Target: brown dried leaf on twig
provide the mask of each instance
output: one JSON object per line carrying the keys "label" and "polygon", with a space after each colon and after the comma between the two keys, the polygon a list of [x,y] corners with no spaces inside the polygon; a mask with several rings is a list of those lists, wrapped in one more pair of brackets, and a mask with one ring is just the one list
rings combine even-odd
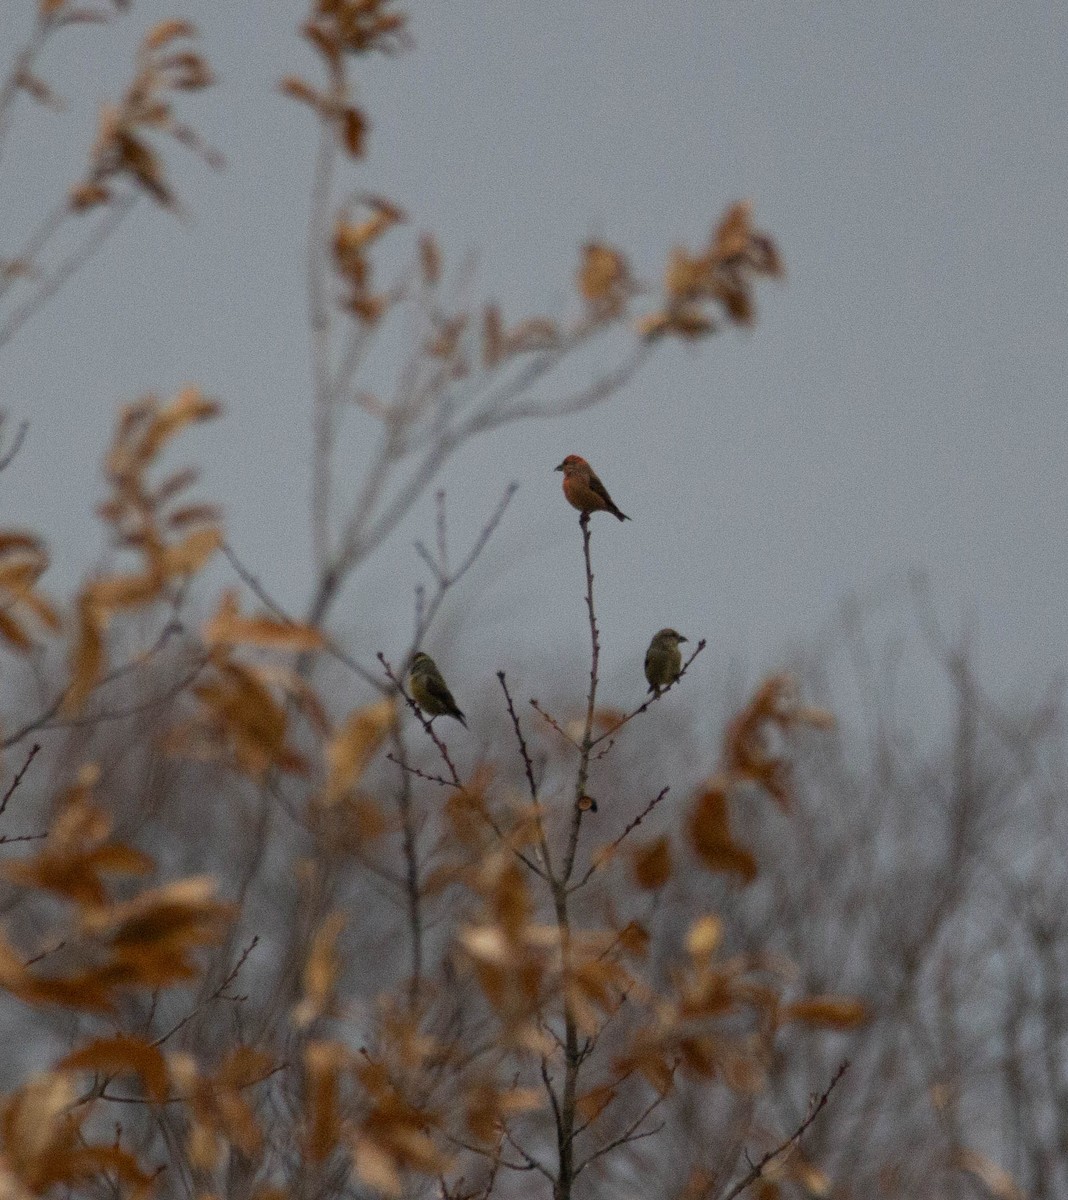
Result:
{"label": "brown dried leaf on twig", "polygon": [[702,863],[712,871],[738,874],[744,883],[750,883],[757,875],[757,863],[752,853],[733,839],[730,828],[727,783],[722,777],[714,777],[705,784],[696,797],[687,824],[690,843]]}
{"label": "brown dried leaf on twig", "polygon": [[783,266],[776,245],[770,236],[755,229],[752,223],[752,205],[748,202],[738,202],[728,209],[701,251],[692,253],[681,247],[673,247],[665,267],[663,288],[664,298],[661,310],[640,319],[637,330],[645,338],[673,335],[688,340],[698,339],[716,331],[717,325],[707,309],[716,307],[729,323],[748,326],[756,321],[754,282],[758,277],[777,277],[783,275]]}
{"label": "brown dried leaf on twig", "polygon": [[209,166],[221,166],[221,155],[204,144],[192,128],[174,119],[172,93],[200,90],[214,83],[213,74],[201,52],[188,46],[175,48],[175,42],[193,42],[197,35],[194,25],[182,20],[167,20],[147,32],[137,52],[135,77],[118,103],[103,106],[87,175],[71,191],[70,206],[77,213],[110,202],[113,183],[124,178],[164,207],[177,208],[176,200],[159,155],[147,139],[151,135],[167,135],[197,153]]}

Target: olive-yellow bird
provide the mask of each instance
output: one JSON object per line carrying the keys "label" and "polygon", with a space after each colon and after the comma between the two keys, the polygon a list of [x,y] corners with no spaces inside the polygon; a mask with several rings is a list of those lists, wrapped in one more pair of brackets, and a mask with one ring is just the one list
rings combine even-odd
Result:
{"label": "olive-yellow bird", "polygon": [[564,473],[563,490],[565,497],[572,506],[587,515],[596,511],[608,511],[621,521],[630,519],[615,504],[606,488],[584,458],[571,453],[554,469]]}
{"label": "olive-yellow bird", "polygon": [[418,652],[413,656],[407,680],[409,690],[418,707],[432,719],[437,716],[450,716],[456,719],[466,728],[466,720],[433,659],[425,652]]}
{"label": "olive-yellow bird", "polygon": [[649,684],[648,691],[658,696],[662,690],[675,682],[679,677],[682,667],[682,658],[679,644],[689,640],[672,628],[663,628],[654,635],[647,650],[644,662],[645,676]]}

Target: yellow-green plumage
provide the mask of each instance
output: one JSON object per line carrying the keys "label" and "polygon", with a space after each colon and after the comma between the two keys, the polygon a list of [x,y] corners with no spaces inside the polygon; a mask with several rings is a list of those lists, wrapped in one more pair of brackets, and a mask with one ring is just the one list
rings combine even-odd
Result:
{"label": "yellow-green plumage", "polygon": [[689,640],[672,628],[666,628],[657,632],[652,639],[646,653],[644,665],[645,675],[649,685],[649,692],[659,695],[660,691],[672,684],[678,679],[682,668],[682,658],[679,644]]}
{"label": "yellow-green plumage", "polygon": [[413,657],[407,680],[409,692],[420,709],[432,718],[439,716],[451,716],[466,727],[466,720],[432,658],[423,652],[419,652]]}

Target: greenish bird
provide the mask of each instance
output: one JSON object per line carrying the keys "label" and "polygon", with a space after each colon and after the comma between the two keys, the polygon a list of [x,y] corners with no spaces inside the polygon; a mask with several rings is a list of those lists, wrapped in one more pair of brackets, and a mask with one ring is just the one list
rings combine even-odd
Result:
{"label": "greenish bird", "polygon": [[408,689],[419,708],[432,719],[438,716],[450,716],[456,719],[466,728],[466,719],[432,658],[423,651],[413,655],[407,679]]}
{"label": "greenish bird", "polygon": [[653,636],[646,653],[644,663],[645,676],[649,684],[648,691],[658,696],[662,690],[674,683],[679,678],[682,668],[682,656],[678,645],[689,640],[672,628],[663,628]]}

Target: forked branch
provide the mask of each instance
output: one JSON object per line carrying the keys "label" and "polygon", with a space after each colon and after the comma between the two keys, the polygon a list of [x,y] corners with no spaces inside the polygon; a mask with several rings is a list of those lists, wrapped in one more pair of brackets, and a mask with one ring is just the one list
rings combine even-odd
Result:
{"label": "forked branch", "polygon": [[799,1144],[804,1134],[813,1123],[826,1105],[832,1093],[850,1066],[849,1060],[843,1060],[823,1093],[814,1099],[805,1118],[788,1138],[751,1165],[750,1170],[725,1195],[721,1200],[734,1200],[760,1178],[770,1163]]}

